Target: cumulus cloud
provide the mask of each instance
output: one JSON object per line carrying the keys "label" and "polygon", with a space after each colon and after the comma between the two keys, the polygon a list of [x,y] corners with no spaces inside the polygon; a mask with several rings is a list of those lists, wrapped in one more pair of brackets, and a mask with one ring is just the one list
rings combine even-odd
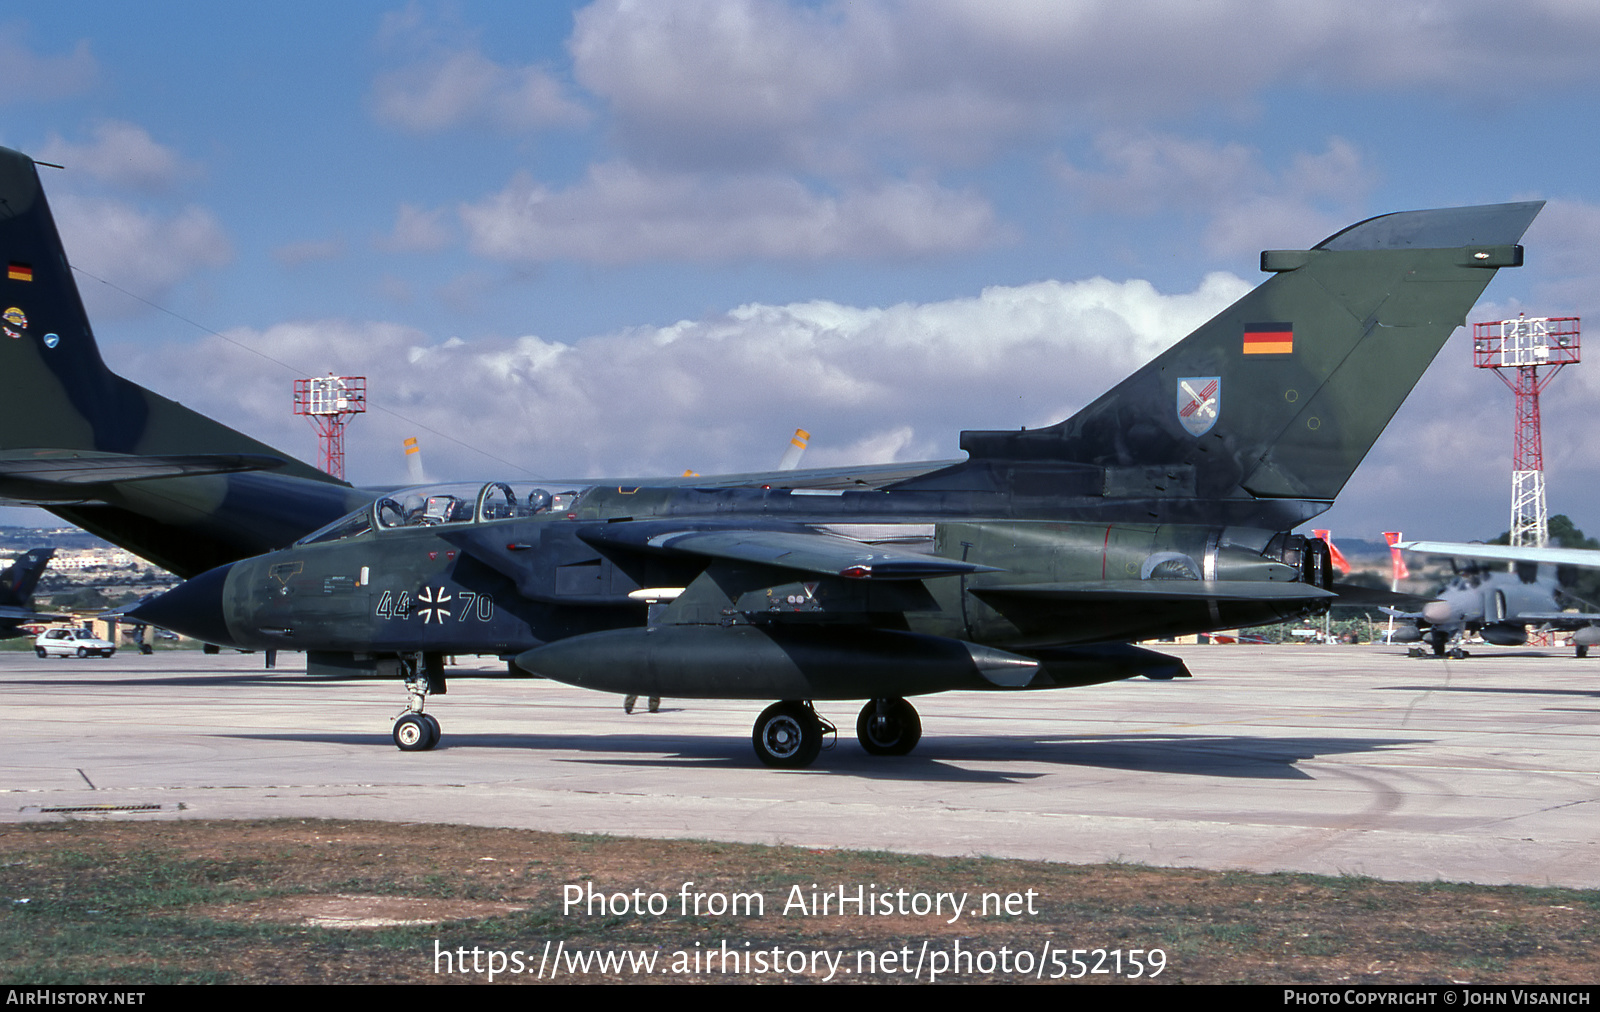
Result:
{"label": "cumulus cloud", "polygon": [[387,234],[376,239],[377,248],[393,252],[427,252],[442,249],[454,242],[454,232],[446,217],[447,212],[443,209],[428,210],[411,204],[402,204],[397,212],[394,228]]}
{"label": "cumulus cloud", "polygon": [[6,68],[5,86],[0,89],[0,104],[11,104],[28,101],[48,101],[83,93],[93,84],[98,75],[98,66],[87,41],[79,41],[68,54],[55,56],[36,55],[21,43],[26,31],[15,23],[0,25],[0,65]]}
{"label": "cumulus cloud", "polygon": [[1530,229],[1524,244],[1531,250],[1530,263],[1536,263],[1542,281],[1537,291],[1540,304],[1553,307],[1541,311],[1534,307],[1530,315],[1575,315],[1594,317],[1600,310],[1600,245],[1595,241],[1600,232],[1600,206],[1585,201],[1557,198],[1551,200]]}
{"label": "cumulus cloud", "polygon": [[381,122],[412,132],[423,133],[472,126],[487,126],[510,132],[520,132],[546,127],[582,124],[590,114],[567,94],[567,89],[547,71],[536,67],[507,67],[492,61],[474,49],[443,55],[402,69],[381,74],[374,83],[371,99],[372,111]]}
{"label": "cumulus cloud", "polygon": [[1355,146],[1343,138],[1331,137],[1323,153],[1296,153],[1288,165],[1275,173],[1264,164],[1260,151],[1246,145],[1180,137],[1148,131],[1108,131],[1095,138],[1094,152],[1099,168],[1083,168],[1058,157],[1054,166],[1057,179],[1086,204],[1137,216],[1161,214],[1205,214],[1211,218],[1205,234],[1208,251],[1222,256],[1284,243],[1284,236],[1303,236],[1312,243],[1347,223],[1374,184],[1374,175]]}
{"label": "cumulus cloud", "polygon": [[1082,195],[1085,201],[1139,216],[1165,211],[1208,208],[1242,191],[1259,191],[1271,183],[1271,175],[1261,164],[1259,151],[1246,145],[1186,138],[1146,131],[1112,131],[1099,134],[1093,146],[1102,170],[1082,169],[1060,158],[1055,165],[1057,175],[1063,184]]}
{"label": "cumulus cloud", "polygon": [[[231,245],[218,219],[207,209],[190,205],[170,214],[147,211],[116,199],[66,193],[51,200],[64,243],[74,265],[146,299],[159,300],[175,285],[200,271],[222,267],[233,259]],[[122,297],[102,296],[99,285],[88,285],[82,289],[92,315],[124,316],[137,311]]]}
{"label": "cumulus cloud", "polygon": [[986,200],[969,191],[953,191],[925,181],[896,181],[846,189],[836,195],[817,193],[796,180],[778,175],[709,176],[649,173],[622,162],[593,165],[583,181],[564,190],[553,190],[520,173],[504,190],[479,203],[460,207],[473,251],[498,260],[541,261],[567,258],[613,264],[655,259],[722,260],[747,256],[804,260],[826,257],[908,257],[985,248],[1006,238]]}
{"label": "cumulus cloud", "polygon": [[713,2],[674,5],[598,3],[578,12],[570,45],[577,81],[607,101],[626,146],[677,162],[742,166],[790,162],[804,153],[793,146],[811,142],[804,134],[820,128],[828,103],[860,96],[869,62],[859,56],[859,37],[833,13],[760,2]]}
{"label": "cumulus cloud", "polygon": [[981,157],[1003,141],[1183,114],[1193,109],[1249,109],[1261,92],[1276,85],[1356,91],[1403,86],[1465,96],[1502,96],[1502,75],[1481,70],[1501,65],[1507,52],[1539,53],[1517,69],[1537,82],[1568,84],[1600,75],[1600,9],[1554,0],[1511,6],[1480,0],[1417,6],[1365,0],[1334,5],[1226,0],[1203,3],[1120,3],[1074,0],[996,5],[965,0],[861,0],[810,5],[762,0],[694,0],[670,5],[603,0],[579,11],[570,42],[574,77],[610,109],[616,138],[631,158],[681,167],[793,167],[838,172],[871,151],[885,158],[913,154],[956,164]]}
{"label": "cumulus cloud", "polygon": [[[1101,279],[989,288],[973,298],[875,308],[824,302],[742,306],[705,319],[598,335],[567,344],[530,336],[498,341],[441,340],[410,327],[340,320],[300,322],[205,339],[199,347],[123,349],[129,375],[291,452],[311,454],[310,432],[287,415],[286,391],[295,374],[366,374],[373,408],[349,430],[352,477],[369,482],[402,480],[401,439],[420,436],[433,474],[462,479],[526,472],[573,477],[751,470],[774,466],[797,424],[814,433],[807,461],[816,466],[958,456],[958,429],[1045,424],[1066,416],[1242,294],[1247,283],[1219,273],[1190,293],[1162,294],[1143,281],[1115,283]],[[269,349],[273,358],[286,363],[281,384],[262,381],[263,361],[240,346]]]}
{"label": "cumulus cloud", "polygon": [[197,168],[183,160],[170,148],[155,142],[144,128],[122,121],[108,120],[94,124],[92,142],[75,144],[53,134],[42,148],[41,160],[62,164],[70,171],[81,171],[93,180],[113,187],[149,192],[157,192],[169,189],[178,182],[198,174]]}
{"label": "cumulus cloud", "polygon": [[380,73],[374,80],[367,104],[378,121],[415,134],[471,127],[484,127],[514,133],[554,126],[581,125],[591,114],[569,93],[569,89],[545,68],[529,65],[504,65],[484,55],[472,34],[427,16],[416,4],[384,15],[378,41],[381,50],[404,61],[402,66]]}
{"label": "cumulus cloud", "polygon": [[1271,85],[1351,90],[1417,86],[1445,93],[1497,97],[1503,92],[1502,75],[1474,70],[1502,65],[1508,51],[1540,54],[1517,67],[1534,81],[1567,85],[1600,75],[1593,53],[1600,44],[1600,8],[1552,0],[1509,6],[1487,0],[1417,6],[1358,0],[1338,5],[1222,0],[1202,4],[1077,2],[974,3],[969,0],[868,0],[812,6],[764,0],[696,0],[668,5],[602,0],[579,11],[569,45],[577,81],[607,104],[620,142],[632,157],[685,166],[799,165],[815,170],[848,162],[863,148],[963,160],[1004,140],[1070,127],[1085,129],[1220,106],[1244,109]]}

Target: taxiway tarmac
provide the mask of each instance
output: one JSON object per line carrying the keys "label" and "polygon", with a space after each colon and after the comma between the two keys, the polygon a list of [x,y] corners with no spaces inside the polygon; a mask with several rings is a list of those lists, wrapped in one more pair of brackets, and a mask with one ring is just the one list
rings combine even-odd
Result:
{"label": "taxiway tarmac", "polygon": [[451,669],[450,692],[428,704],[444,727],[442,746],[428,754],[396,751],[388,733],[405,700],[398,683],[312,681],[295,671],[296,654],[268,673],[259,656],[178,651],[97,659],[41,660],[24,653],[0,653],[0,689],[8,737],[0,763],[0,822],[71,818],[339,817],[1086,862],[1112,859],[1166,866],[1369,875],[1382,878],[1600,887],[1600,662],[1558,651],[1480,649],[1468,661],[1416,660],[1388,647],[1165,647],[1184,657],[1196,677],[1165,683],[1135,680],[1081,689],[1031,693],[953,693],[916,699],[925,737],[908,758],[868,757],[851,734],[860,703],[823,703],[818,710],[842,728],[838,743],[805,772],[760,767],[749,745],[751,723],[764,702],[665,700],[662,713],[623,715],[621,699],[540,680],[467,679],[469,670],[504,671],[492,658]]}

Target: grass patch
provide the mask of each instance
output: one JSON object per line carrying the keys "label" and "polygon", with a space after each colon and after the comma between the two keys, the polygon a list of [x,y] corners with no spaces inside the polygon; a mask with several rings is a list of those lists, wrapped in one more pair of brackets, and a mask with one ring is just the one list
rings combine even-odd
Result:
{"label": "grass patch", "polygon": [[[1087,866],[532,832],[465,827],[303,820],[250,822],[84,821],[9,825],[0,834],[0,978],[29,984],[223,982],[347,983],[435,981],[435,949],[521,950],[531,971],[545,945],[672,954],[762,950],[842,952],[852,970],[859,952],[981,951],[1037,961],[1045,943],[1060,949],[1164,949],[1168,966],[1155,982],[1358,983],[1592,983],[1600,894],[1578,890],[1382,882],[1367,878],[1158,869],[1123,863]],[[870,916],[784,912],[795,886],[806,901],[843,887],[892,895],[949,892],[968,896],[962,917],[911,912]],[[760,894],[766,902],[762,916],[679,912],[685,882],[704,895]],[[563,912],[563,886],[591,883],[605,895],[626,894],[627,911]],[[665,981],[812,980],[821,974],[786,967],[778,974],[735,976],[709,970],[648,978]],[[979,963],[947,980],[1021,981],[1034,975]],[[984,892],[1013,898],[1013,914],[976,916]],[[634,912],[635,892],[667,898],[666,915]],[[326,926],[334,911],[360,910],[361,928]],[[592,968],[581,980],[643,979]],[[879,973],[874,981],[910,980],[909,974]]]}

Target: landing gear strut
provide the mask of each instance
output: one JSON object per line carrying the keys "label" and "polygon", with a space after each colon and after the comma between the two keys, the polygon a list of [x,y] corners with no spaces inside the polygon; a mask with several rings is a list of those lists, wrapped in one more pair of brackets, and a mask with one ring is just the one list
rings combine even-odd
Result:
{"label": "landing gear strut", "polygon": [[902,698],[893,697],[870,700],[859,714],[856,726],[858,739],[865,750],[871,755],[905,755],[912,751],[920,740],[921,730],[920,719],[914,707]]}
{"label": "landing gear strut", "polygon": [[443,658],[439,655],[406,654],[399,657],[399,667],[408,693],[408,709],[395,722],[392,734],[396,746],[403,751],[424,751],[433,749],[441,739],[441,727],[436,718],[424,712],[426,697],[433,692],[444,693]]}
{"label": "landing gear strut", "polygon": [[836,728],[818,716],[809,703],[796,701],[783,701],[768,707],[756,720],[752,735],[752,743],[757,756],[763,764],[774,767],[796,769],[808,767],[820,752],[825,734],[836,733]]}

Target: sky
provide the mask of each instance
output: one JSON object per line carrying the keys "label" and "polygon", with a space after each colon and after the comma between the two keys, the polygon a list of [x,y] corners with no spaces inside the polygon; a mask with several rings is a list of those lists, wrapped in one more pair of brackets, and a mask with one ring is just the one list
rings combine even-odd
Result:
{"label": "sky", "polygon": [[[958,457],[959,430],[1045,425],[1066,417],[1259,282],[1259,250],[1308,247],[1350,223],[1393,210],[1532,199],[1550,202],[1525,239],[1527,266],[1500,273],[1468,319],[1600,315],[1600,6],[1568,0],[1091,2],[1087,0],[857,2],[317,3],[81,2],[0,8],[0,143],[66,168],[40,170],[107,362],[118,372],[306,460],[317,454],[311,425],[290,413],[293,379],[333,372],[367,377],[370,407],[348,430],[348,476],[360,485],[404,482],[403,439],[418,436],[429,479],[708,473],[774,467],[796,426],[811,431],[810,466]],[[1387,529],[1435,539],[1489,538],[1508,527],[1512,397],[1498,378],[1473,368],[1467,331],[1458,331],[1319,526],[1366,540]],[[1550,510],[1600,533],[1600,361],[1566,369],[1543,397]],[[43,514],[7,509],[0,522],[47,523]]]}

